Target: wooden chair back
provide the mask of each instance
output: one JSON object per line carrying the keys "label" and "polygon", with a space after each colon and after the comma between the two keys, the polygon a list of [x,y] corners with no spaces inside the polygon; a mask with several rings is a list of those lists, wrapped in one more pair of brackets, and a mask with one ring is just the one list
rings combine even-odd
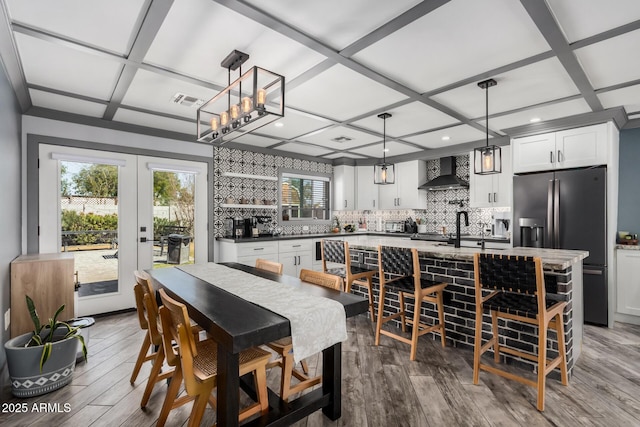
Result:
{"label": "wooden chair back", "polygon": [[134,292],[136,304],[136,310],[140,327],[143,330],[147,330],[149,326],[148,327],[148,322],[145,311],[144,304],[144,290],[140,284],[136,283],[134,286]]}
{"label": "wooden chair back", "polygon": [[283,264],[278,262],[261,259],[257,259],[256,262],[255,267],[260,270],[271,272],[278,274],[282,274],[283,270]]}
{"label": "wooden chair back", "polygon": [[345,242],[338,240],[322,239],[321,244],[321,257],[322,259],[323,271],[327,271],[327,262],[346,265],[345,252]]}
{"label": "wooden chair back", "polygon": [[160,327],[159,329],[160,323],[159,314],[156,296],[150,277],[145,272],[135,271],[134,275],[136,279],[136,287],[139,287],[139,291],[142,295],[143,307],[143,314],[147,323],[151,341],[155,345],[160,345],[162,342],[162,335]]}
{"label": "wooden chair back", "polygon": [[530,295],[535,295],[537,300],[538,312],[545,309],[546,290],[541,260],[539,257],[533,257],[483,253],[474,253],[475,285],[476,296],[482,296],[482,290],[492,290],[496,292],[506,292]]}
{"label": "wooden chair back", "polygon": [[299,276],[300,280],[317,285],[323,286],[331,289],[338,290],[342,290],[342,281],[340,277],[333,275],[328,274],[321,272],[304,269],[302,269]]}
{"label": "wooden chair back", "polygon": [[[171,366],[176,366],[181,365],[182,373],[187,393],[192,396],[197,395],[200,390],[200,384],[196,379],[193,360],[197,355],[196,343],[191,329],[191,325],[186,306],[168,296],[164,289],[160,289],[159,292],[162,302],[160,309],[160,317],[162,322],[164,346],[166,353],[167,360]],[[172,341],[178,343],[177,348],[172,345]]]}

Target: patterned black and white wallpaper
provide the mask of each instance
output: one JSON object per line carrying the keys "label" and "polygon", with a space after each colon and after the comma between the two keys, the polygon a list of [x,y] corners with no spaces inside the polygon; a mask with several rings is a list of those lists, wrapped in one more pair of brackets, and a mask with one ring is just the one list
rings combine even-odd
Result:
{"label": "patterned black and white wallpaper", "polygon": [[[235,149],[217,146],[214,150],[214,229],[215,237],[224,237],[224,219],[230,217],[240,217],[245,218],[256,215],[271,216],[276,223],[279,221],[278,211],[270,206],[277,207],[278,197],[278,181],[270,180],[224,176],[228,172],[278,178],[278,168],[293,169],[308,172],[332,173],[333,169],[331,164]],[[302,234],[302,226],[278,224],[284,234]],[[311,225],[309,232],[329,232],[329,225]],[[242,207],[225,207],[224,205],[240,204],[242,201],[252,205],[265,206],[256,208]]]}
{"label": "patterned black and white wallpaper", "polygon": [[[505,208],[469,208],[469,189],[457,189],[451,190],[431,191],[427,192],[427,203],[424,210],[359,211],[338,211],[333,214],[338,217],[342,224],[357,224],[360,218],[366,220],[369,230],[376,230],[379,220],[388,221],[405,220],[408,216],[415,220],[419,218],[427,224],[427,232],[441,232],[444,226],[448,233],[455,231],[456,213],[461,210],[468,211],[470,226],[461,232],[477,235],[481,234],[483,228],[482,223],[492,225],[492,213],[509,210]],[[468,155],[456,156],[456,175],[467,181],[469,180],[470,163]],[[427,161],[427,173],[428,181],[440,176],[440,163],[438,159]]]}

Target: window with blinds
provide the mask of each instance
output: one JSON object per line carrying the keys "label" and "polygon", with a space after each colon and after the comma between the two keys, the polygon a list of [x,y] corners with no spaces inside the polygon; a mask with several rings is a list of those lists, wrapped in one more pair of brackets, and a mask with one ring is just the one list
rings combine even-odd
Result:
{"label": "window with blinds", "polygon": [[330,220],[330,177],[304,175],[293,173],[282,173],[281,186],[281,217],[283,221],[298,220]]}

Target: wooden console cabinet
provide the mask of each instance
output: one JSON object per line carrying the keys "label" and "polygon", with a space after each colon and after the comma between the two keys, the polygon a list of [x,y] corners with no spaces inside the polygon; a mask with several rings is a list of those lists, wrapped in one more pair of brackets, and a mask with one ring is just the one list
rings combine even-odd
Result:
{"label": "wooden console cabinet", "polygon": [[68,320],[74,317],[74,255],[67,253],[55,253],[53,254],[35,254],[19,256],[11,262],[11,338],[33,330],[33,324],[26,303],[25,295],[29,295],[33,300],[42,324],[54,315],[56,310],[64,303],[65,307],[58,320]]}

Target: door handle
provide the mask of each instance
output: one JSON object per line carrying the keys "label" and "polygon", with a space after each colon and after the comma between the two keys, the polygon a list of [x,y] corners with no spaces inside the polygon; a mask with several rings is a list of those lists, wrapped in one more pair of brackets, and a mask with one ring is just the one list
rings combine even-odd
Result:
{"label": "door handle", "polygon": [[583,273],[585,274],[594,275],[599,275],[599,276],[603,275],[603,271],[601,270],[583,269]]}
{"label": "door handle", "polygon": [[140,237],[140,243],[145,243],[147,242],[147,238],[145,237]]}

